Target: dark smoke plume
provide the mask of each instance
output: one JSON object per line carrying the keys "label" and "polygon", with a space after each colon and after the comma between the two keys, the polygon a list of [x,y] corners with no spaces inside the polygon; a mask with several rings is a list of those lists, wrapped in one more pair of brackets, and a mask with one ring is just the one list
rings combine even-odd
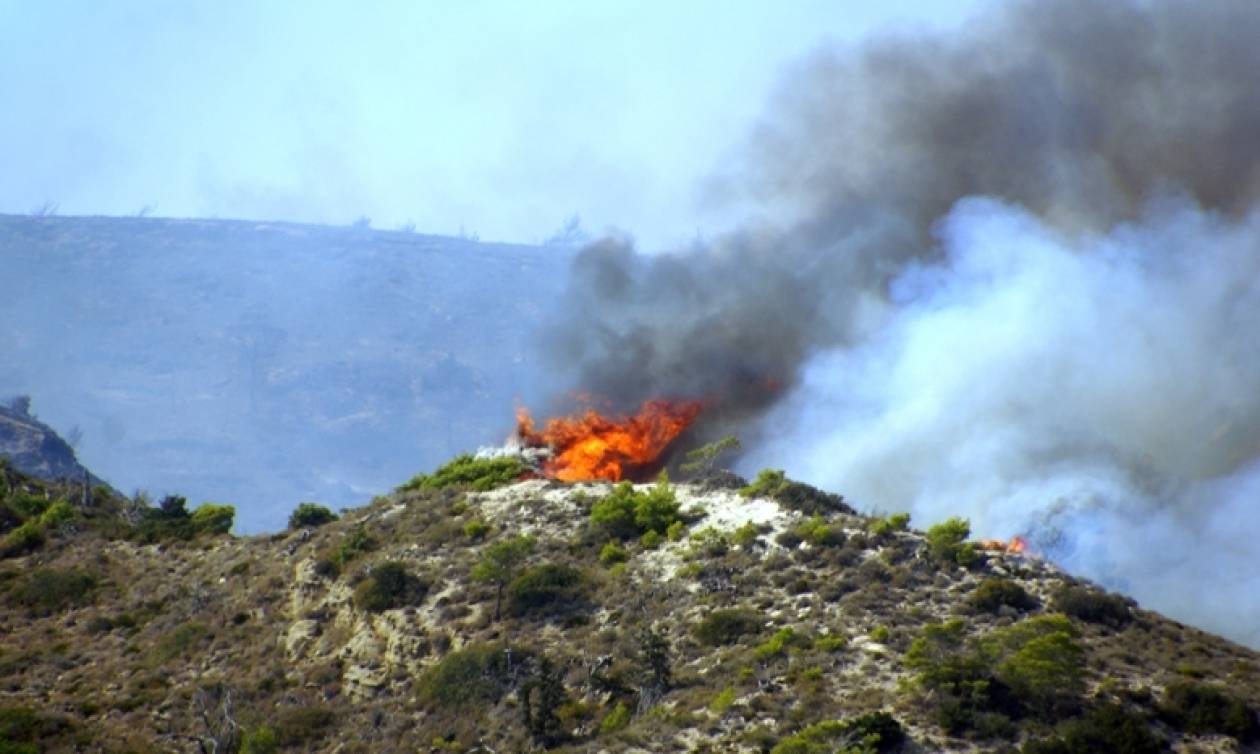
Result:
{"label": "dark smoke plume", "polygon": [[646,256],[617,238],[591,245],[577,259],[563,317],[551,328],[550,352],[579,388],[627,408],[648,397],[710,397],[709,431],[736,429],[751,449],[745,465],[771,464],[841,491],[868,508],[912,509],[923,524],[954,512],[970,515],[981,534],[1032,533],[1052,557],[1161,608],[1255,644],[1260,637],[1239,627],[1260,620],[1260,577],[1244,564],[1260,523],[1249,502],[1260,481],[1260,198],[1260,5],[1248,0],[1060,1],[1001,4],[949,36],[889,36],[856,50],[823,50],[793,69],[739,162],[712,182],[713,198],[748,210],[745,228],[700,249]]}

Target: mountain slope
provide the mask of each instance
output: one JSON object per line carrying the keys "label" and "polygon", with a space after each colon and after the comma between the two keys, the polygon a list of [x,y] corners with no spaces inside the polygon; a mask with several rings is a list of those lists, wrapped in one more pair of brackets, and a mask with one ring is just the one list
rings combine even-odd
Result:
{"label": "mountain slope", "polygon": [[500,440],[511,428],[515,402],[536,397],[544,374],[536,359],[532,334],[566,279],[568,251],[390,231],[277,223],[146,218],[0,216],[0,279],[11,281],[0,301],[0,395],[30,394],[45,421],[58,429],[81,428],[80,458],[119,488],[237,504],[242,532],[281,528],[286,512],[301,500],[316,500],[337,508],[370,497],[419,465],[435,465],[462,448]]}
{"label": "mountain slope", "polygon": [[[484,491],[443,486],[438,476],[423,476],[336,521],[266,537],[155,538],[82,508],[71,531],[52,529],[44,547],[0,563],[3,711],[49,751],[197,751],[213,739],[225,750],[353,752],[432,751],[837,751],[1165,751],[1254,750],[1260,655],[1086,586],[1032,555],[979,549],[958,530],[909,531],[902,520],[859,517],[838,497],[768,476],[749,488],[727,474],[689,483],[627,486],[526,481]],[[329,517],[311,509],[302,514],[311,525]],[[125,520],[154,520],[153,508]]]}

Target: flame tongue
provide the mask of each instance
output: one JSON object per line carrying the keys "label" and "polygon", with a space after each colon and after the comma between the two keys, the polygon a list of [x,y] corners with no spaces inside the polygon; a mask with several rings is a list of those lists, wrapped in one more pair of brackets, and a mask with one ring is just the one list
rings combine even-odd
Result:
{"label": "flame tongue", "polygon": [[1023,554],[1027,552],[1028,548],[1028,543],[1022,536],[1014,536],[1008,541],[997,539],[982,539],[977,542],[981,550],[1003,552],[1014,554]]}
{"label": "flame tongue", "polygon": [[526,445],[536,447],[549,446],[553,451],[553,456],[543,464],[544,476],[565,481],[604,480],[619,481],[633,468],[652,465],[677,436],[693,423],[703,408],[701,401],[678,401],[652,400],[644,403],[636,416],[613,419],[591,410],[580,416],[554,418],[547,421],[541,431],[535,429],[533,420],[525,409],[518,410],[518,435]]}

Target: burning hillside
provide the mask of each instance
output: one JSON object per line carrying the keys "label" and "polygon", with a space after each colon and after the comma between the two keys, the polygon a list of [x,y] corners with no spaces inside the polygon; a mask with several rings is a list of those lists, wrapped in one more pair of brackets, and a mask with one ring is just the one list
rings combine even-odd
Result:
{"label": "burning hillside", "polygon": [[1253,501],[1260,482],[1260,353],[1253,335],[1260,323],[1260,91],[1254,84],[1260,4],[1243,0],[1046,1],[998,3],[980,18],[953,31],[889,34],[861,47],[823,49],[791,70],[757,130],[709,184],[715,207],[749,217],[740,227],[678,249],[639,253],[627,237],[610,237],[579,253],[563,304],[545,330],[562,389],[594,392],[624,406],[668,394],[721,395],[721,430],[743,441],[739,471],[782,466],[811,483],[840,489],[866,510],[907,509],[923,521],[963,512],[982,534],[1037,530],[1035,548],[1045,556],[1190,621],[1260,646],[1260,579],[1251,563],[1260,523]]}
{"label": "burning hillside", "polygon": [[678,436],[694,422],[704,408],[701,401],[650,400],[643,403],[638,413],[627,417],[608,417],[591,408],[579,416],[551,418],[538,430],[528,410],[519,409],[517,419],[517,435],[524,446],[536,448],[550,448],[552,455],[541,464],[541,473],[546,477],[570,482],[595,480],[618,481],[652,473],[657,469],[664,453]]}

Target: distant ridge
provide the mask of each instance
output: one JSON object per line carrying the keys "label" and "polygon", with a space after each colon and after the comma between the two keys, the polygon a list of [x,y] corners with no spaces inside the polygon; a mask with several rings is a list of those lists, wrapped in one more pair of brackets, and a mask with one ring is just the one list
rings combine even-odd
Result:
{"label": "distant ridge", "polygon": [[535,336],[567,281],[571,249],[496,243],[395,230],[243,220],[0,215],[0,280],[13,281],[0,300],[0,395],[32,394],[44,420],[55,426],[82,428],[78,457],[120,489],[236,504],[240,531],[277,530],[298,501],[317,501],[335,508],[356,503],[458,452],[501,440],[511,429],[516,405],[549,393],[555,378],[541,367]]}

